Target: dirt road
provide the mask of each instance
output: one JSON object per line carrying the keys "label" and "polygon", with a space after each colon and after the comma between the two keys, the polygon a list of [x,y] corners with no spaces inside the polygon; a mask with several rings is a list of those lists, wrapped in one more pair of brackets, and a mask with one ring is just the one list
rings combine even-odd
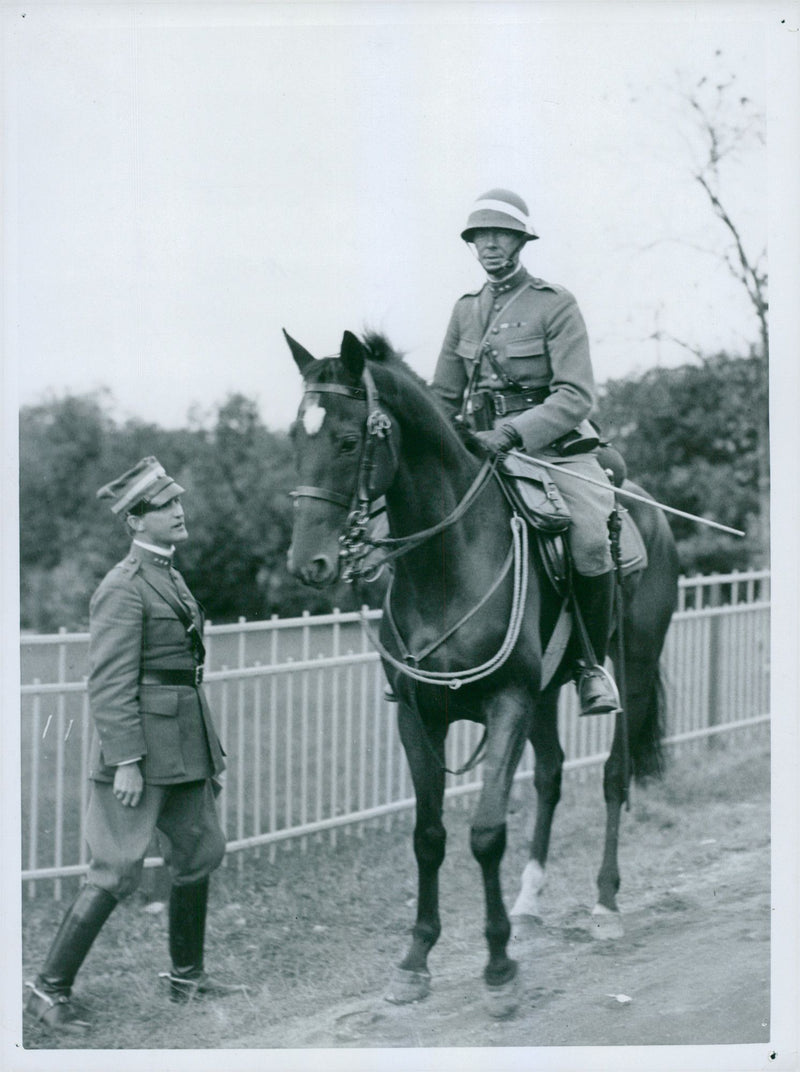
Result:
{"label": "dirt road", "polygon": [[[380,995],[318,1002],[313,1013],[287,1017],[240,1044],[277,1047],[506,1046],[724,1044],[766,1042],[769,1038],[769,773],[765,748],[753,756],[729,755],[715,760],[709,781],[692,759],[683,773],[678,760],[668,782],[638,795],[625,823],[622,904],[626,933],[618,942],[596,942],[588,932],[592,892],[586,867],[575,867],[574,850],[581,852],[594,833],[562,823],[543,905],[546,921],[512,940],[520,968],[520,1004],[510,1020],[495,1022],[484,1011],[480,977],[484,956],[483,943],[474,933],[480,925],[480,904],[473,896],[470,910],[476,912],[470,949],[462,937],[448,940],[446,903],[452,892],[443,880],[443,936],[430,958],[434,986],[430,997],[420,1004],[397,1008]],[[504,874],[519,875],[525,855],[518,851]],[[587,900],[576,899],[574,886],[579,873]],[[459,829],[452,837],[465,837],[466,818]]]}
{"label": "dirt road", "polygon": [[[254,1068],[265,1069],[286,1050],[379,1048],[524,1047],[762,1044],[767,1058],[770,1035],[770,828],[769,751],[764,735],[711,746],[704,742],[674,755],[665,781],[633,792],[631,811],[624,814],[620,854],[624,938],[600,944],[588,933],[604,824],[600,770],[567,778],[554,829],[547,883],[541,897],[542,922],[511,942],[520,967],[519,1005],[512,1018],[493,1021],[486,1009],[481,975],[486,955],[483,934],[483,894],[479,871],[469,849],[470,800],[447,803],[448,848],[440,877],[443,935],[429,957],[433,992],[420,1004],[398,1007],[385,1001],[394,968],[405,952],[415,912],[416,875],[411,846],[411,816],[401,817],[390,830],[380,821],[366,831],[311,840],[307,847],[233,859],[213,882],[207,960],[216,972],[250,983],[250,998],[177,1009],[165,1002],[154,974],[166,951],[166,914],[144,914],[141,902],[125,903],[97,941],[77,987],[96,1024],[86,1041],[57,1040],[58,1048],[178,1050],[224,1050],[253,1051]],[[526,859],[531,786],[516,788],[502,875],[506,904],[512,904]],[[41,959],[62,909],[40,900],[26,906],[25,941],[27,972]],[[35,1024],[26,1026],[25,1046],[39,1049],[54,1045]],[[148,1057],[148,1072],[175,1069],[172,1056],[164,1067]],[[484,1050],[488,1063],[468,1066],[494,1068],[501,1053]]]}

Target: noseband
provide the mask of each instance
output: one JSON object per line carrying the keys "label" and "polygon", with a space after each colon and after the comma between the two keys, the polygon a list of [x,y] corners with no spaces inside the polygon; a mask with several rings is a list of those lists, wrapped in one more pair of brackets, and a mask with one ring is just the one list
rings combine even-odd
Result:
{"label": "noseband", "polygon": [[349,497],[332,489],[313,486],[300,486],[290,493],[293,498],[314,498],[329,502],[350,512],[340,538],[341,548],[340,555],[345,561],[342,579],[348,582],[358,573],[358,562],[366,555],[368,548],[365,538],[370,516],[370,505],[375,496],[371,483],[375,468],[375,454],[380,441],[385,440],[390,450],[393,467],[396,468],[398,462],[396,445],[391,436],[391,420],[381,408],[377,391],[371,371],[364,365],[361,386],[354,387],[335,383],[323,383],[306,386],[305,395],[330,393],[366,402],[365,437],[354,491]]}

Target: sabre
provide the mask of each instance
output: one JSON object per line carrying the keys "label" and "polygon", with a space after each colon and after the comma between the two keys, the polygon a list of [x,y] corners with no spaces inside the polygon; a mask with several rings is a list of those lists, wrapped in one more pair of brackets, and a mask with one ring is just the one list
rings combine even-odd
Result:
{"label": "sabre", "polygon": [[[722,524],[663,504],[645,496],[615,487],[614,490],[616,495],[641,502],[677,516],[696,522],[739,537],[745,537],[747,533]],[[520,451],[515,450],[510,453],[532,461],[546,468],[602,488],[607,489],[608,485],[592,478],[572,471],[567,467],[548,462],[539,457],[527,455]]]}

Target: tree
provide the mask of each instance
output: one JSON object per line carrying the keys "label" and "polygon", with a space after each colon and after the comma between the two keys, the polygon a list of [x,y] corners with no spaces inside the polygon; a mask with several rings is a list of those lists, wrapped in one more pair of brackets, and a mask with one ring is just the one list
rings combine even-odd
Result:
{"label": "tree", "polygon": [[767,408],[767,386],[764,363],[757,357],[733,358],[721,354],[675,368],[656,368],[639,377],[606,382],[601,392],[597,413],[605,434],[625,456],[631,477],[663,503],[744,530],[748,535],[743,541],[671,516],[684,572],[710,572],[749,568],[760,553],[758,474],[760,463],[760,431]]}
{"label": "tree", "polygon": [[[689,172],[693,182],[701,192],[721,230],[712,252],[741,287],[753,312],[757,341],[751,345],[749,357],[759,368],[756,377],[764,399],[759,399],[754,411],[759,413],[755,436],[753,484],[757,495],[757,507],[750,522],[754,535],[750,548],[751,565],[767,565],[769,550],[769,412],[766,400],[769,352],[767,255],[765,242],[747,238],[731,193],[736,184],[737,169],[744,167],[764,169],[765,117],[761,108],[739,86],[739,80],[722,51],[717,49],[711,70],[701,76],[677,75],[679,118],[685,131],[690,159]],[[660,328],[651,336],[656,339],[669,338],[697,356],[696,346]]]}
{"label": "tree", "polygon": [[[101,484],[102,461],[111,424],[104,412],[106,399],[102,393],[78,397],[68,396],[20,411],[20,530],[21,606],[23,623],[40,631],[78,623],[77,604],[84,596],[85,588],[91,586],[111,530],[108,521],[90,530],[85,519],[94,506],[95,489]],[[52,582],[57,573],[61,577],[58,585]]]}
{"label": "tree", "polygon": [[[213,619],[261,618],[278,611],[284,612],[296,584],[287,574],[285,560],[291,534],[291,516],[288,492],[293,483],[291,454],[287,435],[269,432],[260,420],[256,403],[240,394],[233,394],[217,407],[213,427],[195,431],[195,454],[179,477],[191,493],[185,501],[192,539],[180,553],[187,579]],[[326,598],[310,601],[306,590],[297,609],[330,609]]]}

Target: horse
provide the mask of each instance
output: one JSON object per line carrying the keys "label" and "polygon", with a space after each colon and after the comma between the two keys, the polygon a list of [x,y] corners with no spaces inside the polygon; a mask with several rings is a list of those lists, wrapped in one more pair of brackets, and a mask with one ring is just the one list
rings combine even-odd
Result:
{"label": "horse", "polygon": [[[470,847],[483,875],[487,956],[483,977],[491,1016],[511,1016],[518,1001],[518,964],[507,954],[512,925],[501,892],[500,867],[506,844],[506,821],[512,781],[527,740],[534,748],[536,813],[530,851],[512,916],[518,923],[537,919],[554,812],[560,797],[564,753],[557,732],[558,691],[569,678],[575,640],[569,641],[556,671],[543,675],[543,654],[562,602],[543,572],[542,560],[498,480],[495,465],[475,437],[459,432],[431,390],[381,334],[344,332],[339,354],[318,359],[283,331],[304,383],[303,398],[290,432],[298,475],[288,569],[308,585],[321,589],[358,572],[354,565],[367,548],[370,506],[383,495],[389,535],[379,542],[384,560],[391,559],[394,573],[375,643],[396,701],[399,733],[411,773],[416,803],[413,845],[418,875],[417,909],[410,947],[395,971],[388,999],[401,1004],[426,998],[432,982],[426,958],[440,936],[438,873],[444,858],[445,739],[450,724],[463,718],[482,724],[483,783],[470,825]],[[620,634],[625,675],[625,710],[617,714],[613,742],[604,768],[605,842],[591,922],[597,937],[614,938],[624,933],[616,899],[620,883],[617,853],[620,815],[630,780],[658,776],[662,769],[663,695],[658,663],[677,595],[678,562],[670,528],[661,510],[633,500],[630,509],[647,549],[647,568],[626,578]]]}

